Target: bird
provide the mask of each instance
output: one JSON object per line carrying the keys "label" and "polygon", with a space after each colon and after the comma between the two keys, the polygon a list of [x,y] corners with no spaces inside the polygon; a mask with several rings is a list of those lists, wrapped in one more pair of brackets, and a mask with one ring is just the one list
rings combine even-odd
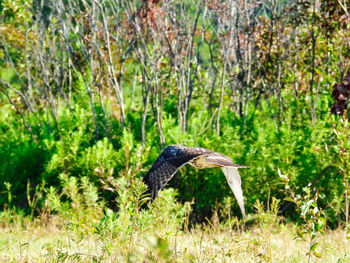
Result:
{"label": "bird", "polygon": [[190,147],[179,145],[168,145],[162,152],[143,178],[143,182],[146,184],[147,188],[145,195],[149,195],[154,200],[157,196],[159,191],[166,185],[182,166],[189,164],[194,167],[200,169],[219,167],[221,168],[236,199],[240,208],[244,222],[245,220],[245,212],[243,196],[241,185],[241,179],[238,170],[240,168],[249,168],[246,166],[236,164],[227,156],[205,148],[195,147]]}

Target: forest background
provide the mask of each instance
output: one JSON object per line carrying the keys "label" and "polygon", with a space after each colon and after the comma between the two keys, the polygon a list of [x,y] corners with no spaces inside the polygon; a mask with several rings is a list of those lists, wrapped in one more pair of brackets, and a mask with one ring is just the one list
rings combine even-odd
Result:
{"label": "forest background", "polygon": [[[287,1],[279,0],[249,1],[145,0],[141,1],[59,0],[2,0],[0,4],[0,193],[1,222],[5,229],[17,222],[22,229],[25,222],[57,220],[82,237],[94,233],[107,242],[99,249],[108,253],[101,256],[129,257],[135,227],[147,232],[158,224],[166,232],[158,231],[156,247],[158,252],[143,252],[137,256],[158,254],[165,260],[173,260],[174,252],[169,240],[171,234],[206,223],[220,222],[231,229],[241,216],[237,205],[221,171],[216,169],[204,170],[183,167],[150,211],[140,210],[144,186],[140,180],[166,145],[173,144],[207,148],[230,156],[235,163],[250,166],[240,171],[248,216],[247,224],[273,223],[260,215],[270,215],[273,221],[295,222],[300,238],[309,235],[309,256],[322,256],[317,250],[316,233],[335,228],[345,229],[349,226],[350,152],[348,114],[350,90],[350,31],[349,0],[312,1],[306,0]],[[110,249],[117,237],[126,253],[111,254]],[[66,258],[73,253],[57,253],[57,243],[47,255]],[[271,260],[271,252],[262,253],[267,261]]]}

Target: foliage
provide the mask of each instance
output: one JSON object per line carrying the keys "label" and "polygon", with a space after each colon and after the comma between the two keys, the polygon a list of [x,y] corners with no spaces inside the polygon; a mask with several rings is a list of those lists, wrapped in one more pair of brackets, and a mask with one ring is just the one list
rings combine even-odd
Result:
{"label": "foliage", "polygon": [[[104,221],[105,233],[92,231],[87,235],[82,235],[78,232],[66,227],[69,221],[62,221],[53,215],[49,221],[41,220],[30,221],[17,213],[12,214],[12,223],[0,228],[0,246],[8,249],[0,251],[0,260],[7,262],[38,261],[63,262],[94,262],[98,261],[139,262],[187,262],[191,261],[248,262],[268,261],[273,262],[306,261],[305,253],[306,247],[305,243],[295,239],[295,234],[298,226],[290,223],[279,223],[278,228],[270,232],[270,248],[266,247],[267,241],[261,234],[267,229],[261,229],[258,225],[246,227],[243,232],[241,223],[236,225],[233,230],[230,226],[216,225],[210,222],[187,231],[180,231],[174,236],[162,237],[157,234],[158,228],[144,232],[135,227],[131,239],[125,239],[123,230],[112,232],[108,230],[118,229],[118,213],[106,213],[100,217],[110,221]],[[338,229],[333,231],[327,231],[325,235],[319,235],[318,240],[319,244],[317,248],[322,254],[322,259],[315,258],[315,261],[324,261],[328,262],[339,261],[345,262],[349,261],[349,239],[345,239],[345,230]],[[6,215],[2,211],[0,215],[3,220]],[[265,209],[262,213],[268,213]],[[98,222],[96,228],[100,226]]]}
{"label": "foliage", "polygon": [[44,206],[48,213],[50,214],[55,212],[58,213],[68,222],[67,227],[74,231],[76,231],[82,235],[87,235],[91,232],[101,215],[104,207],[103,203],[99,199],[97,188],[91,183],[87,177],[81,177],[79,182],[76,177],[70,177],[65,174],[60,174],[60,178],[62,189],[60,193],[52,186],[47,190]]}
{"label": "foliage", "polygon": [[265,249],[266,253],[267,254],[263,255],[265,261],[272,261],[271,255],[272,257],[271,248],[271,233],[278,232],[279,230],[279,224],[281,219],[278,216],[279,206],[280,200],[276,199],[277,198],[272,197],[272,201],[270,205],[270,200],[268,200],[266,209],[264,208],[264,204],[258,200],[256,201],[255,208],[257,213],[259,226],[261,231],[261,236],[264,237],[259,240],[259,243],[264,244],[265,242]]}
{"label": "foliage", "polygon": [[[251,167],[241,171],[246,210],[253,214],[255,206],[273,200],[283,200],[286,194],[278,174],[279,169],[288,175],[290,186],[297,195],[313,200],[304,190],[306,186],[319,195],[313,206],[323,211],[328,225],[333,228],[349,220],[349,154],[348,125],[343,115],[331,117],[331,88],[341,82],[349,66],[349,17],[339,1],[323,1],[320,6],[311,1],[263,1],[260,5],[255,1],[242,2],[228,1],[123,1],[46,1],[44,6],[37,1],[8,1],[1,1],[0,55],[0,208],[20,209],[34,217],[47,212],[73,218],[76,225],[84,224],[85,234],[93,228],[88,217],[101,222],[101,230],[116,221],[129,239],[133,228],[154,227],[148,220],[165,226],[155,244],[163,249],[157,252],[167,258],[166,236],[181,228],[184,216],[190,223],[204,222],[216,214],[221,221],[230,221],[241,213],[219,169],[197,171],[190,167],[183,167],[170,183],[165,195],[151,206],[153,212],[139,211],[142,185],[140,179],[151,166],[165,145],[176,144],[205,147],[230,156],[235,162]],[[282,202],[279,207],[284,216],[293,220],[299,220],[294,208]],[[191,201],[192,209],[190,216],[188,205]],[[168,223],[166,216],[173,217]],[[115,218],[113,211],[120,214]]]}
{"label": "foliage", "polygon": [[324,212],[318,206],[318,193],[312,193],[309,187],[302,188],[304,192],[302,196],[296,195],[293,189],[289,185],[289,180],[288,176],[280,173],[280,176],[286,184],[285,187],[290,193],[291,197],[286,197],[285,200],[288,201],[293,202],[296,206],[301,218],[304,220],[304,224],[297,230],[298,239],[299,238],[308,244],[308,250],[306,254],[308,257],[308,262],[310,262],[312,254],[313,255],[321,259],[322,255],[317,248],[319,244],[317,239],[319,234],[325,235],[326,220]]}
{"label": "foliage", "polygon": [[350,187],[349,183],[350,177],[350,168],[349,170],[350,164],[350,142],[348,134],[349,124],[348,118],[346,114],[337,122],[333,123],[334,128],[334,132],[336,139],[336,143],[334,146],[334,148],[338,158],[336,163],[342,175],[342,184],[344,193],[345,205],[344,213],[345,215],[345,223],[348,224],[349,222],[349,199]]}

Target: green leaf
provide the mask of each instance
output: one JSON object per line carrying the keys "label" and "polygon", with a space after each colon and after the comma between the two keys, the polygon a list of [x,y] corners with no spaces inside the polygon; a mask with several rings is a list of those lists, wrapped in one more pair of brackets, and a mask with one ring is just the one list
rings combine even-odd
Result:
{"label": "green leaf", "polygon": [[310,248],[310,250],[314,252],[319,244],[317,241],[316,243],[312,244]]}
{"label": "green leaf", "polygon": [[311,234],[311,238],[312,240],[316,237],[316,233],[312,232]]}
{"label": "green leaf", "polygon": [[317,222],[315,222],[314,225],[314,230],[318,232],[320,229],[320,224]]}
{"label": "green leaf", "polygon": [[323,218],[319,218],[318,223],[320,228],[323,228],[325,225],[325,219]]}
{"label": "green leaf", "polygon": [[297,235],[301,238],[303,238],[303,234],[304,234],[302,230],[300,229],[297,230]]}
{"label": "green leaf", "polygon": [[308,214],[309,209],[312,204],[313,202],[314,204],[314,200],[309,200],[309,201],[303,204],[301,208],[301,216],[306,216],[307,212]]}
{"label": "green leaf", "polygon": [[323,257],[322,256],[322,254],[317,251],[313,251],[313,255],[314,255],[319,258]]}
{"label": "green leaf", "polygon": [[282,200],[291,202],[295,203],[294,199],[293,199],[290,197],[286,197]]}

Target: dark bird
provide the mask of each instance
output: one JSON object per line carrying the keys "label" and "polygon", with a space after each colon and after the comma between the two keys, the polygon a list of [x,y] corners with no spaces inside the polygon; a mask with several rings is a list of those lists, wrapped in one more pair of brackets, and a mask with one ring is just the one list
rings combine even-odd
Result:
{"label": "dark bird", "polygon": [[243,220],[245,220],[245,211],[242,191],[241,186],[241,179],[237,168],[248,168],[245,166],[234,164],[230,158],[224,155],[204,148],[194,147],[189,147],[178,145],[170,145],[164,149],[143,179],[144,183],[149,187],[147,192],[154,200],[158,193],[169,181],[181,167],[188,163],[192,166],[201,169],[207,168],[220,167],[225,175],[228,183],[237,200],[243,216]]}

